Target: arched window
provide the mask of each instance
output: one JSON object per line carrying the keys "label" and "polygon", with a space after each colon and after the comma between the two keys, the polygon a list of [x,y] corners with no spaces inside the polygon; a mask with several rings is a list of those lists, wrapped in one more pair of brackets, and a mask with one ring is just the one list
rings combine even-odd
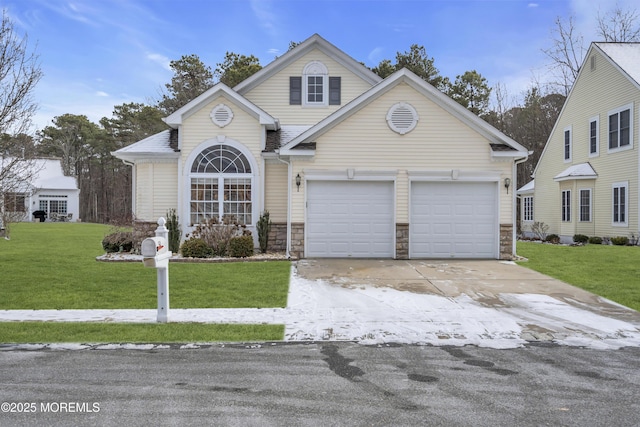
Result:
{"label": "arched window", "polygon": [[314,61],[309,63],[304,67],[303,74],[303,78],[304,84],[303,86],[305,105],[327,105],[328,82],[327,84],[328,72],[327,68],[322,62]]}
{"label": "arched window", "polygon": [[224,144],[216,144],[205,149],[197,155],[191,167],[190,182],[190,225],[201,223],[204,219],[214,217],[221,219],[225,216],[233,216],[242,224],[252,224],[252,199],[251,195],[252,179],[252,174],[250,162],[237,148]]}

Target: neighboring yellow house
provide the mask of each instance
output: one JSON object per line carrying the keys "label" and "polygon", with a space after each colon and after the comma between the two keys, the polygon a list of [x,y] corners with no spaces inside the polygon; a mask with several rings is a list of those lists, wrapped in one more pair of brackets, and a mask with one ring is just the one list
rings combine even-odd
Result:
{"label": "neighboring yellow house", "polygon": [[172,208],[176,208],[185,234],[204,217],[234,215],[253,231],[260,214],[267,209],[273,222],[271,249],[284,250],[293,257],[442,258],[511,258],[514,253],[515,190],[511,188],[517,163],[526,160],[527,150],[409,71],[402,69],[384,80],[316,34],[235,87],[218,84],[165,119],[170,129],[112,153],[134,167],[133,209],[137,219],[153,222]]}
{"label": "neighboring yellow house", "polygon": [[583,65],[556,123],[534,172],[535,185],[528,184],[518,191],[522,201],[522,230],[529,233],[534,222],[541,222],[549,226],[548,233],[558,234],[563,242],[571,242],[575,234],[601,237],[638,236],[639,188],[640,151],[638,147],[638,116],[640,97],[640,43],[591,43]]}

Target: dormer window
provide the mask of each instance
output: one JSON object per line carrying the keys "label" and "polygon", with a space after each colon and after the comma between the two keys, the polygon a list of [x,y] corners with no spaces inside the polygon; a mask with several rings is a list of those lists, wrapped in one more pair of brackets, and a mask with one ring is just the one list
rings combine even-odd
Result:
{"label": "dormer window", "polygon": [[290,105],[316,106],[341,105],[341,78],[337,76],[329,76],[328,69],[322,62],[316,61],[312,61],[304,67],[302,76],[290,76]]}

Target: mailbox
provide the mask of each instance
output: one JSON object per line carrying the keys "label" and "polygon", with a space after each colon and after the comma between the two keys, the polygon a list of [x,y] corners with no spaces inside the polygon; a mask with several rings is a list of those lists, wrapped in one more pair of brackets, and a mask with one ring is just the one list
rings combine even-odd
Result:
{"label": "mailbox", "polygon": [[141,245],[141,253],[143,258],[143,262],[146,267],[153,267],[158,268],[167,266],[168,260],[172,255],[172,252],[168,251],[168,244],[165,238],[159,237],[152,237],[144,240]]}

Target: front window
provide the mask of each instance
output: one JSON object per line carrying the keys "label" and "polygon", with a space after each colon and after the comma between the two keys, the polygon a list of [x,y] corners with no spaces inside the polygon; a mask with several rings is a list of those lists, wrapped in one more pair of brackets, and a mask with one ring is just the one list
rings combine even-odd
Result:
{"label": "front window", "polygon": [[632,115],[632,106],[626,106],[619,110],[615,110],[609,113],[609,150],[616,150],[626,148],[630,148],[632,145],[632,123],[631,119]]}
{"label": "front window", "polygon": [[571,148],[572,143],[571,136],[571,128],[567,128],[564,132],[564,160],[567,161],[571,161]]}
{"label": "front window", "polygon": [[304,101],[305,105],[314,106],[323,106],[327,105],[328,91],[328,69],[324,64],[318,61],[312,61],[305,66],[303,72],[303,79]]}
{"label": "front window", "polygon": [[202,151],[196,158],[191,168],[190,201],[190,219],[191,225],[198,224],[207,218],[215,217],[221,219],[225,216],[234,216],[241,224],[252,224],[252,180],[251,167],[247,158],[238,150],[231,146],[223,144],[217,144]]}
{"label": "front window", "polygon": [[597,156],[599,152],[599,121],[598,117],[593,117],[595,118],[590,119],[589,126],[589,156]]}
{"label": "front window", "polygon": [[523,198],[523,220],[528,222],[532,222],[534,220],[533,211],[533,196],[527,196]]}
{"label": "front window", "polygon": [[566,190],[562,191],[562,221],[565,222],[570,222],[571,220],[571,191],[569,190]]}
{"label": "front window", "polygon": [[628,208],[627,203],[628,185],[627,181],[623,183],[613,183],[612,205],[613,215],[612,214],[613,225],[621,225],[625,226],[627,223]]}
{"label": "front window", "polygon": [[580,189],[580,222],[591,222],[591,189]]}
{"label": "front window", "polygon": [[307,76],[307,103],[311,104],[313,103],[317,104],[321,104],[325,101],[323,100],[324,88],[324,80],[323,76]]}

